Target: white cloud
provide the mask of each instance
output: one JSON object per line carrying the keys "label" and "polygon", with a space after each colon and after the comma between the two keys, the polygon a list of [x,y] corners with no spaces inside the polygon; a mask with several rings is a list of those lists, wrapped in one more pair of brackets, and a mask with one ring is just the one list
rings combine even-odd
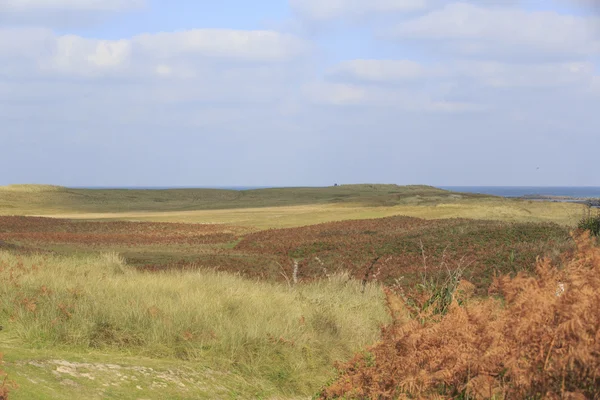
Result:
{"label": "white cloud", "polygon": [[7,76],[23,76],[59,74],[73,76],[101,76],[105,74],[123,72],[130,63],[132,47],[131,41],[125,40],[101,40],[89,39],[74,35],[67,35],[57,36],[49,29],[11,28],[7,29],[0,29],[0,59],[3,65],[0,69]]}
{"label": "white cloud", "polygon": [[322,0],[289,0],[290,6],[299,14],[306,18],[314,20],[328,20],[343,17],[359,17],[371,13],[408,12],[425,9],[427,6],[428,0]]}
{"label": "white cloud", "polygon": [[359,85],[361,84],[319,82],[304,86],[304,94],[310,102],[319,105],[346,106],[380,107],[389,108],[397,111],[414,112],[447,112],[451,113],[478,112],[488,109],[485,105],[466,102],[448,100],[431,95],[423,91],[369,86]]}
{"label": "white cloud", "polygon": [[144,0],[0,0],[0,12],[20,12],[45,11],[114,11],[134,9],[144,7],[147,2]]}
{"label": "white cloud", "polygon": [[328,76],[336,80],[344,80],[348,82],[366,82],[386,84],[393,83],[408,83],[412,81],[436,80],[450,82],[457,79],[468,79],[476,82],[480,85],[499,88],[521,88],[570,86],[583,88],[591,85],[595,72],[595,65],[589,62],[547,63],[528,64],[520,63],[508,63],[489,61],[449,61],[439,64],[427,65],[407,60],[375,60],[352,60],[343,62],[330,69]]}
{"label": "white cloud", "polygon": [[483,85],[501,88],[511,88],[559,87],[584,88],[591,85],[595,68],[593,64],[589,62],[552,63],[530,64],[514,64],[495,62],[459,62],[454,64],[454,73],[458,75],[468,77],[478,81]]}
{"label": "white cloud", "polygon": [[160,58],[169,58],[179,56],[184,54],[210,57],[242,59],[252,61],[283,61],[305,53],[309,46],[305,41],[295,36],[272,31],[253,31],[218,29],[196,29],[186,31],[167,33],[145,34],[134,37],[132,41],[135,46],[146,53],[151,57]]}
{"label": "white cloud", "polygon": [[473,54],[524,54],[532,52],[537,56],[548,54],[554,54],[584,57],[593,54],[600,54],[600,38],[599,34],[600,18],[562,15],[552,11],[542,11],[534,12],[512,7],[486,7],[465,3],[453,3],[417,18],[401,23],[391,30],[390,34],[397,38],[414,38],[435,40],[448,44],[461,53]]}
{"label": "white cloud", "polygon": [[330,69],[328,73],[329,76],[343,79],[346,78],[376,82],[390,82],[411,80],[423,78],[434,74],[438,74],[442,71],[435,71],[422,65],[414,61],[406,60],[352,60],[343,62]]}
{"label": "white cloud", "polygon": [[126,40],[109,41],[107,40],[94,40],[86,39],[73,35],[58,37],[56,41],[55,53],[47,64],[42,64],[43,68],[69,74],[78,75],[84,75],[108,72],[125,68],[130,61],[131,53],[131,43]]}
{"label": "white cloud", "polygon": [[146,34],[118,40],[101,40],[84,38],[76,35],[56,35],[49,29],[9,28],[0,30],[0,74],[25,76],[40,72],[47,75],[57,74],[84,77],[156,75],[179,77],[194,77],[206,62],[227,60],[234,63],[257,62],[261,63],[284,62],[292,60],[308,51],[309,45],[300,38],[272,31],[257,31],[202,29],[168,33]]}
{"label": "white cloud", "polygon": [[40,28],[0,28],[0,58],[5,57],[33,57],[46,47],[48,44],[54,40],[54,36],[51,30]]}
{"label": "white cloud", "polygon": [[597,0],[554,0],[556,3],[561,4],[579,7],[583,7],[588,10],[592,10],[597,8],[599,5]]}
{"label": "white cloud", "polygon": [[[0,178],[21,181],[42,180],[76,185],[104,184],[316,184],[355,180],[435,183],[514,184],[594,184],[593,154],[598,145],[600,70],[586,56],[593,53],[596,38],[592,19],[518,10],[518,0],[483,0],[451,5],[441,0],[429,0],[426,10],[417,2],[340,1],[296,2],[295,12],[336,26],[313,34],[314,43],[273,30],[258,31],[207,29],[135,35],[110,40],[92,39],[39,28],[0,28],[0,135],[5,157],[0,158],[0,170],[9,171]],[[365,30],[393,21],[400,24],[399,46],[382,43]],[[79,10],[58,12],[64,20],[81,20],[71,15],[94,18],[118,7],[116,2],[103,2],[104,11],[83,11],[85,0]],[[0,13],[0,26],[17,14],[37,15],[41,21],[53,12],[37,7],[28,12]],[[335,19],[354,18],[379,12],[359,27]],[[521,172],[546,161],[544,179]],[[448,53],[448,48],[472,53],[478,58]],[[543,54],[566,54],[549,61]],[[241,6],[240,13],[255,7],[250,3]],[[350,60],[328,66],[329,60]],[[321,49],[317,60],[312,45]],[[530,53],[530,60],[514,56]],[[176,2],[185,13],[185,2]],[[28,27],[37,18],[26,18]],[[32,168],[13,168],[24,163]],[[228,170],[214,165],[233,165]],[[303,31],[294,26],[285,31]]]}
{"label": "white cloud", "polygon": [[311,101],[317,104],[344,105],[353,105],[364,103],[367,97],[367,94],[365,90],[359,86],[348,84],[320,83],[312,83],[305,86],[303,89],[305,96]]}
{"label": "white cloud", "polygon": [[162,65],[157,65],[155,70],[158,75],[161,76],[170,76],[172,73],[172,69],[171,67],[167,65],[161,64]]}

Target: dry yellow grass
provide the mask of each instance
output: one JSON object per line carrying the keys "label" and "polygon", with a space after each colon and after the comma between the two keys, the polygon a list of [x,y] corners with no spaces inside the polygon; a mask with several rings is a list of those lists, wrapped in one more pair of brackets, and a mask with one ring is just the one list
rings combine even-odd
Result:
{"label": "dry yellow grass", "polygon": [[172,190],[99,190],[73,189],[40,185],[13,185],[0,188],[0,215],[34,215],[84,219],[115,219],[168,222],[226,223],[261,229],[303,226],[318,223],[354,219],[378,218],[399,215],[418,217],[428,219],[457,218],[487,219],[517,222],[554,222],[564,225],[574,225],[583,213],[582,205],[577,204],[531,201],[470,194],[458,194],[429,187],[422,187],[386,185],[353,185],[330,188],[290,188],[238,191],[198,189]]}
{"label": "dry yellow grass", "polygon": [[115,353],[119,357],[126,355],[159,360],[184,360],[197,362],[246,380],[248,389],[259,391],[269,395],[311,395],[332,376],[333,361],[347,359],[355,350],[377,339],[379,325],[387,321],[381,288],[375,284],[368,284],[365,291],[360,282],[341,275],[310,283],[293,286],[249,280],[236,275],[209,271],[144,273],[132,270],[116,252],[91,256],[21,255],[0,251],[0,323],[4,328],[0,337],[0,348],[14,347],[59,349],[83,356],[90,352]]}
{"label": "dry yellow grass", "polygon": [[67,188],[61,186],[51,185],[39,185],[17,184],[12,185],[0,186],[0,191],[9,192],[35,193],[50,192],[56,192],[63,191]]}
{"label": "dry yellow grass", "polygon": [[295,227],[319,223],[352,219],[366,219],[400,215],[431,219],[456,218],[485,219],[518,222],[553,222],[563,225],[574,226],[583,213],[583,205],[577,204],[495,199],[483,199],[452,203],[431,205],[407,205],[372,207],[357,205],[312,205],[232,209],[222,210],[206,210],[163,212],[84,213],[39,214],[44,216],[66,218],[168,222],[231,224],[252,227],[259,229]]}

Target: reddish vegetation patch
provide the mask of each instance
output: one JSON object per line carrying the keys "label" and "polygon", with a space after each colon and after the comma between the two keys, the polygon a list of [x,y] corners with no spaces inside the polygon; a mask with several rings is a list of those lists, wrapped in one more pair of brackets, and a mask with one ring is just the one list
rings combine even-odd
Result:
{"label": "reddish vegetation patch", "polygon": [[[537,275],[533,277],[520,274],[513,278],[504,275],[494,281],[492,292],[503,297],[503,302],[491,296],[483,300],[470,298],[472,285],[462,282],[451,298],[446,313],[438,313],[417,299],[413,307],[389,290],[387,292],[388,306],[395,323],[383,329],[381,342],[361,353],[348,363],[339,366],[340,374],[337,380],[322,392],[321,399],[415,399],[419,398],[524,399],[599,399],[600,377],[600,252],[588,235],[578,238],[578,251],[561,270],[547,259],[538,261],[535,267]],[[406,317],[407,309],[414,311],[411,320]]]}
{"label": "reddish vegetation patch", "polygon": [[[406,286],[421,280],[423,274],[434,277],[441,272],[461,266],[466,268],[465,275],[481,289],[488,286],[494,274],[529,270],[538,255],[554,253],[556,255],[571,246],[567,230],[555,224],[516,224],[458,219],[448,220],[425,220],[407,217],[393,217],[378,219],[335,222],[291,229],[276,229],[247,234],[247,228],[224,225],[114,221],[106,222],[24,217],[0,217],[0,243],[4,243],[3,247],[18,245],[21,252],[32,248],[70,252],[70,245],[75,249],[117,248],[123,254],[131,265],[147,270],[210,268],[266,279],[294,279],[306,280],[323,277],[337,271],[348,271],[356,278],[394,284],[398,278]],[[227,245],[243,238],[233,249]],[[151,251],[141,246],[152,246]]]}
{"label": "reddish vegetation patch", "polygon": [[226,243],[236,240],[241,229],[235,227],[219,225],[172,223],[135,222],[119,221],[109,222],[83,221],[60,219],[29,217],[0,217],[0,240],[7,242],[16,242],[35,245],[44,244],[80,244],[88,246],[114,245],[123,246],[158,245],[193,245]]}
{"label": "reddish vegetation patch", "polygon": [[[193,224],[115,221],[106,222],[57,219],[38,217],[0,217],[0,249],[8,249],[23,252],[37,252],[55,249],[54,245],[60,245],[60,252],[68,252],[72,250],[94,250],[100,247],[105,250],[115,247],[124,255],[128,263],[144,271],[211,269],[240,273],[246,276],[275,280],[281,278],[276,258],[272,256],[241,253],[222,247],[239,239],[241,235],[248,231],[248,228],[219,224]],[[153,251],[148,251],[149,246]]]}
{"label": "reddish vegetation patch", "polygon": [[299,273],[301,277],[321,276],[326,270],[339,269],[348,270],[361,280],[365,275],[389,283],[403,276],[408,279],[422,273],[435,273],[460,266],[467,267],[466,274],[478,284],[486,284],[495,272],[515,272],[522,269],[529,269],[538,255],[561,251],[571,246],[566,229],[555,224],[509,223],[460,219],[442,220],[425,220],[407,217],[391,217],[382,219],[335,222],[298,228],[271,230],[249,234],[236,246],[236,250],[251,253],[299,259]]}

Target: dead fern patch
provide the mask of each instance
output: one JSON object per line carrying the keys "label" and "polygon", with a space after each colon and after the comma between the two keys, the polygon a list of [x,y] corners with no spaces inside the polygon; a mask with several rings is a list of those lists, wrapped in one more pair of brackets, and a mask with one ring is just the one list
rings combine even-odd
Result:
{"label": "dead fern patch", "polygon": [[495,278],[487,298],[477,299],[470,296],[472,286],[463,281],[457,287],[445,313],[436,312],[435,307],[422,308],[419,315],[406,320],[407,307],[403,299],[390,290],[386,292],[390,313],[396,322],[382,329],[382,340],[347,363],[338,366],[339,378],[321,392],[321,399],[348,398],[367,399],[441,398],[500,399],[544,398],[549,399],[599,399],[600,393],[600,250],[588,233],[573,234],[578,248],[561,270],[548,259],[538,259],[535,266],[536,275],[532,276],[520,273],[513,277],[503,276]]}

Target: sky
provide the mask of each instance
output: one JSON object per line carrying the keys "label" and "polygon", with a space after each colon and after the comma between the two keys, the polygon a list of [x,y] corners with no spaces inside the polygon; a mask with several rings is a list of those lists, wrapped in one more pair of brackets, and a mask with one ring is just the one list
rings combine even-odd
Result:
{"label": "sky", "polygon": [[600,3],[595,0],[225,0],[0,0],[0,184],[37,183],[73,186],[317,186],[350,183],[379,183],[449,185],[600,186]]}

